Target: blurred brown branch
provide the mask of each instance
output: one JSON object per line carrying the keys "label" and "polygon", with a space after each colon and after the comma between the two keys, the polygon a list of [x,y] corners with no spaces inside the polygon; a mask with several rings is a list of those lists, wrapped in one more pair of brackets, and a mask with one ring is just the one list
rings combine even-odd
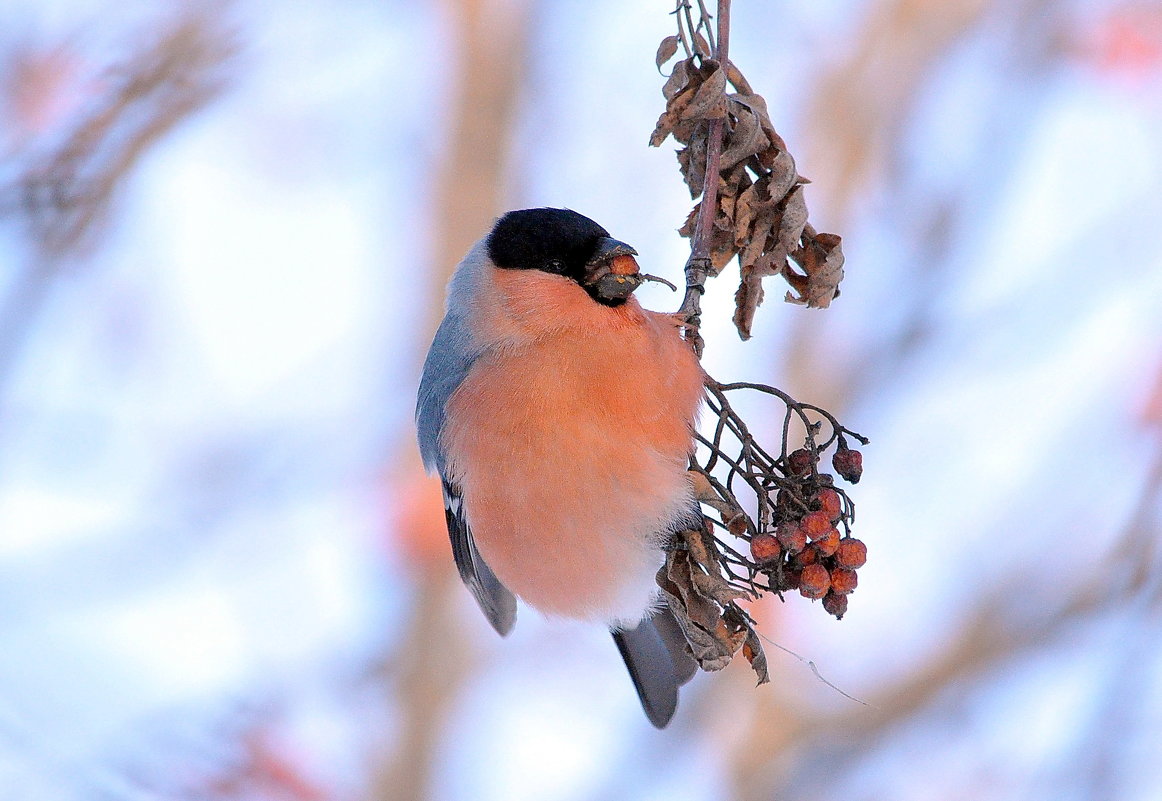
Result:
{"label": "blurred brown branch", "polygon": [[[71,261],[84,257],[100,241],[118,192],[122,191],[145,155],[178,125],[219,95],[229,82],[229,67],[238,48],[233,34],[224,26],[221,5],[197,6],[169,19],[156,34],[148,36],[140,49],[117,64],[88,77],[93,86],[108,86],[87,109],[63,121],[61,130],[47,129],[10,157],[15,160],[28,160],[14,170],[18,177],[0,192],[16,200],[4,206],[23,225],[29,253],[27,264],[0,305],[0,386],[8,375],[27,331],[53,280]],[[39,140],[61,142],[42,155]],[[69,87],[55,86],[56,91],[67,91]],[[28,107],[14,102],[13,108]]]}
{"label": "blurred brown branch", "polygon": [[[443,0],[454,25],[454,50],[459,56],[448,103],[451,118],[444,151],[440,157],[432,206],[431,243],[432,269],[424,272],[428,280],[427,334],[433,333],[443,313],[443,288],[464,253],[504,209],[505,180],[509,173],[510,133],[526,63],[529,6],[522,0]],[[429,544],[423,551],[432,558],[412,559],[416,593],[407,626],[393,642],[392,694],[398,704],[401,738],[372,770],[371,798],[375,801],[421,801],[430,797],[434,765],[450,712],[473,669],[477,657],[459,631],[462,586],[453,566],[437,487],[425,507],[434,518],[431,528],[440,544]],[[406,465],[395,473],[394,484],[399,492],[414,492],[425,483],[417,477],[423,471],[410,436],[401,454],[393,454],[392,463]],[[433,643],[455,640],[459,645],[454,659],[432,658]]]}

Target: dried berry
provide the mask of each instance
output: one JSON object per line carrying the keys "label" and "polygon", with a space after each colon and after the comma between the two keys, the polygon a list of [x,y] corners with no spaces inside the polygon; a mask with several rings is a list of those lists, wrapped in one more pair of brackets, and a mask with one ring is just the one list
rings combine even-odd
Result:
{"label": "dried berry", "polygon": [[820,511],[818,512],[812,512],[804,516],[800,523],[800,527],[808,537],[809,539],[813,541],[825,535],[833,529],[831,521],[826,513]]}
{"label": "dried berry", "polygon": [[784,569],[778,584],[779,591],[794,590],[799,588],[801,579],[801,569],[790,567]]}
{"label": "dried berry", "polygon": [[729,521],[725,521],[728,531],[733,535],[737,537],[743,536],[747,531],[747,518],[745,514],[740,512],[732,517]]}
{"label": "dried berry", "polygon": [[840,536],[838,530],[832,528],[828,533],[816,540],[812,547],[817,550],[822,557],[829,557],[836,553],[840,542]]}
{"label": "dried berry", "polygon": [[833,456],[832,464],[837,473],[847,481],[853,484],[858,483],[862,474],[862,452],[846,448],[839,448]]}
{"label": "dried berry", "polygon": [[819,506],[819,511],[826,513],[831,521],[839,519],[841,515],[841,499],[839,493],[833,489],[829,488],[821,489],[815,498]]}
{"label": "dried berry", "polygon": [[866,562],[867,551],[866,546],[861,540],[849,537],[840,540],[835,555],[835,561],[838,566],[846,568],[855,569],[863,566]]}
{"label": "dried berry", "polygon": [[758,534],[750,540],[750,552],[755,562],[760,565],[772,563],[778,561],[782,555],[782,550],[776,537],[769,534]]}
{"label": "dried berry", "polygon": [[809,474],[817,459],[816,455],[809,450],[805,449],[798,449],[789,454],[786,459],[785,468],[787,475],[794,477],[801,477]]}
{"label": "dried berry", "polygon": [[788,489],[784,489],[777,492],[775,503],[776,510],[782,519],[797,519],[803,515],[803,502],[795,493]]}
{"label": "dried berry", "polygon": [[805,597],[815,599],[823,598],[827,593],[830,587],[830,576],[827,568],[820,564],[811,564],[803,568],[801,573],[799,591]]}
{"label": "dried berry", "polygon": [[833,592],[829,592],[823,599],[822,604],[825,610],[837,619],[841,619],[846,612],[848,607],[848,596],[837,594]]}
{"label": "dried berry", "polygon": [[831,586],[831,592],[838,594],[845,595],[854,591],[858,584],[858,577],[855,570],[844,568],[835,568],[830,572]]}
{"label": "dried berry", "polygon": [[779,525],[776,530],[776,537],[785,552],[792,554],[798,553],[806,547],[807,541],[807,536],[796,523],[787,522]]}

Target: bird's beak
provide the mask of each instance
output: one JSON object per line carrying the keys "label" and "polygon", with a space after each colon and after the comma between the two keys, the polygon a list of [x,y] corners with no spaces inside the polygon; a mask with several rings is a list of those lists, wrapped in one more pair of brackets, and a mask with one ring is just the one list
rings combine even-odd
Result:
{"label": "bird's beak", "polygon": [[594,294],[605,300],[625,300],[646,280],[641,274],[635,258],[637,251],[625,243],[608,237],[602,237],[598,242],[593,256],[587,264],[585,284]]}

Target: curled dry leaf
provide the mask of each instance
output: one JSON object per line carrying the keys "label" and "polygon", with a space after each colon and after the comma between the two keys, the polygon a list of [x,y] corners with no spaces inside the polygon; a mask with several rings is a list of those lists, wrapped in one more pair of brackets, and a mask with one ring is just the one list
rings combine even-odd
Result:
{"label": "curled dry leaf", "polygon": [[[714,671],[725,667],[753,634],[746,617],[734,602],[750,595],[724,579],[719,568],[720,556],[713,538],[707,531],[688,530],[679,533],[679,539],[667,555],[666,563],[657,575],[657,582],[690,647],[693,656],[703,670]],[[761,683],[765,673],[759,673]]]}
{"label": "curled dry leaf", "polygon": [[[788,301],[814,308],[824,308],[837,296],[843,261],[840,238],[832,234],[815,234],[808,224],[808,212],[802,187],[808,180],[798,175],[794,159],[771,122],[765,100],[754,91],[735,64],[714,61],[705,42],[696,35],[693,55],[677,63],[662,90],[667,103],[649,142],[657,147],[671,135],[682,147],[677,154],[681,172],[694,200],[703,194],[707,168],[710,122],[721,119],[723,132],[716,214],[707,249],[715,272],[737,257],[741,268],[734,321],[742,339],[749,339],[756,309],[764,297],[762,282],[767,276],[783,275],[794,291],[787,294]],[[701,200],[679,233],[693,238]],[[672,58],[678,46],[666,39],[659,48],[658,57]]]}
{"label": "curled dry leaf", "polygon": [[656,65],[659,69],[676,54],[680,38],[676,35],[672,35],[664,38],[659,45],[656,55]]}
{"label": "curled dry leaf", "polygon": [[817,234],[807,225],[802,237],[802,246],[792,254],[796,262],[802,267],[804,275],[788,275],[787,279],[798,294],[787,293],[786,300],[790,302],[825,309],[839,293],[839,284],[842,279],[844,259],[841,247],[841,239],[838,235],[827,233]]}

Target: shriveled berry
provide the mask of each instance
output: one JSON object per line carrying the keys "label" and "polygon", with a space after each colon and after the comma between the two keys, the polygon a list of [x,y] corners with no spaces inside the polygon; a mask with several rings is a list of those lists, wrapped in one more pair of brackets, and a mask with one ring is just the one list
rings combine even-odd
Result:
{"label": "shriveled berry", "polygon": [[840,542],[840,536],[838,530],[832,528],[829,532],[815,541],[812,547],[818,550],[819,554],[823,557],[829,557],[836,553]]}
{"label": "shriveled berry", "polygon": [[760,534],[753,537],[750,542],[750,552],[755,562],[761,565],[778,561],[782,555],[782,550],[778,541],[775,536],[768,534]]}
{"label": "shriveled berry", "polygon": [[866,562],[867,551],[866,546],[861,540],[845,536],[839,543],[835,555],[835,561],[838,566],[846,568],[855,569],[863,566]]}
{"label": "shriveled berry", "polygon": [[852,484],[858,483],[862,474],[862,452],[846,448],[840,448],[835,453],[832,460],[833,467],[840,476]]}
{"label": "shriveled berry", "polygon": [[831,521],[826,513],[818,511],[806,514],[800,522],[800,526],[809,539],[813,541],[823,536],[833,529]]}
{"label": "shriveled berry", "polygon": [[782,572],[782,576],[778,583],[778,587],[780,591],[794,590],[799,588],[801,579],[801,569],[793,567],[787,567]]}
{"label": "shriveled berry", "polygon": [[819,511],[826,513],[831,521],[837,520],[841,515],[841,499],[839,493],[833,489],[829,488],[824,488],[817,494],[816,499],[819,505]]}
{"label": "shriveled berry", "polygon": [[801,477],[809,474],[817,459],[816,455],[809,450],[805,449],[799,449],[788,454],[785,464],[786,473],[790,476],[795,477]]}
{"label": "shriveled berry", "polygon": [[829,592],[823,599],[822,604],[825,610],[838,619],[842,619],[848,608],[848,596]]}
{"label": "shriveled berry", "polygon": [[725,521],[728,531],[734,536],[739,537],[745,534],[748,528],[747,523],[747,518],[745,514],[740,512],[732,517],[729,521]]}
{"label": "shriveled berry", "polygon": [[815,599],[823,598],[828,592],[830,585],[830,576],[827,568],[820,564],[811,564],[802,568],[799,591],[805,597]]}
{"label": "shriveled berry", "polygon": [[807,541],[807,536],[800,528],[797,523],[786,522],[779,525],[776,529],[776,537],[785,552],[792,554],[798,553],[806,547]]}
{"label": "shriveled berry", "polygon": [[854,591],[858,584],[858,576],[855,570],[846,568],[837,567],[830,572],[831,584],[831,592],[838,594],[845,595]]}

